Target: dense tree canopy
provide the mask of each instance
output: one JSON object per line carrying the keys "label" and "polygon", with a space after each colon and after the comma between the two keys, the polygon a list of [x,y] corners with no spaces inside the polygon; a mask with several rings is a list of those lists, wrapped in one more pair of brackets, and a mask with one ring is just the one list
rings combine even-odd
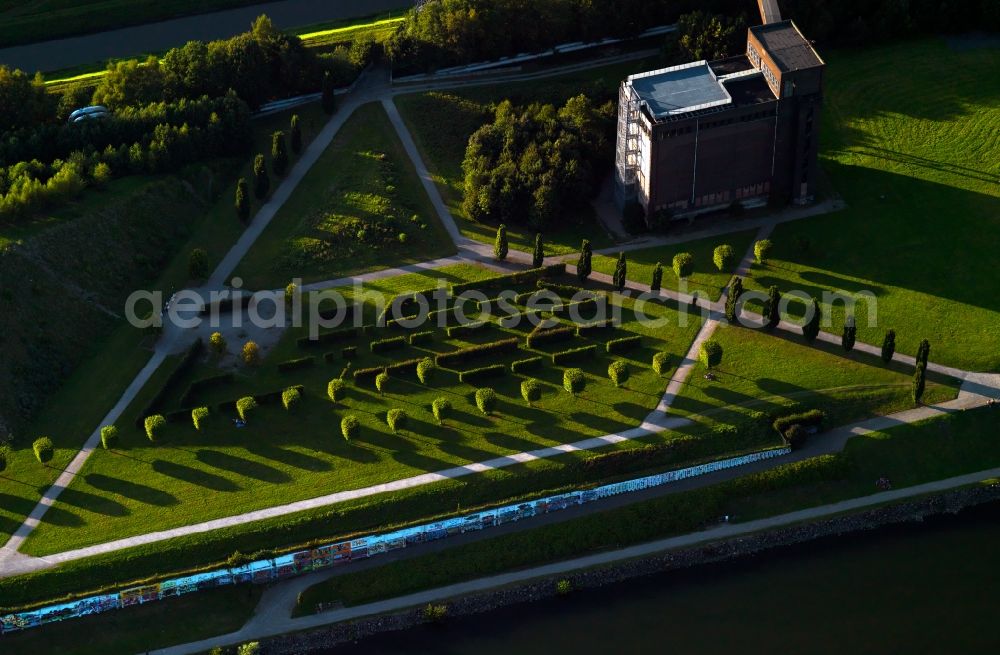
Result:
{"label": "dense tree canopy", "polygon": [[527,224],[537,230],[545,230],[563,223],[595,194],[598,178],[610,164],[612,155],[611,131],[613,108],[609,105],[599,108],[583,95],[570,99],[563,108],[534,104],[525,108],[516,108],[508,101],[497,106],[494,122],[481,127],[470,138],[463,167],[465,178],[464,209],[473,220],[494,223]]}

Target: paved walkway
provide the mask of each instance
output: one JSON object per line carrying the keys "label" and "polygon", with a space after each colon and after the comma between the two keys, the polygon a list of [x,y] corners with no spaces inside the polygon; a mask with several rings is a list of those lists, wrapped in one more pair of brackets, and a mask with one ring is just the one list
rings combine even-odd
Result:
{"label": "paved walkway", "polygon": [[208,41],[227,38],[247,31],[257,16],[265,12],[279,30],[330,21],[364,16],[412,7],[411,0],[284,0],[275,2],[184,17],[80,36],[0,49],[0,63],[32,73],[37,70],[50,71],[116,58],[136,57],[144,53],[158,52],[182,45],[192,40]]}
{"label": "paved walkway", "polygon": [[386,613],[390,613],[471,594],[486,592],[500,587],[553,577],[633,559],[652,556],[663,552],[820,519],[969,485],[1000,475],[1000,467],[906,488],[893,490],[744,523],[724,523],[706,530],[663,539],[613,551],[599,553],[423,591],[387,600],[291,619],[297,592],[320,579],[306,577],[292,582],[288,591],[277,589],[263,597],[254,618],[238,631],[223,636],[153,651],[151,655],[188,655],[207,651],[215,647],[222,647]]}

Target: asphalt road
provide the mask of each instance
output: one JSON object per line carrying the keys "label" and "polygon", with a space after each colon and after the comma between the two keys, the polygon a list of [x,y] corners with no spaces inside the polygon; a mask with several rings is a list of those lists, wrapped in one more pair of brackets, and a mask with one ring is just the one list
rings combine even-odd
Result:
{"label": "asphalt road", "polygon": [[193,40],[212,40],[226,38],[246,31],[257,16],[265,12],[280,29],[364,16],[411,7],[414,0],[283,0],[216,12],[190,16],[92,34],[0,49],[0,63],[31,72],[57,70],[112,59],[165,50]]}

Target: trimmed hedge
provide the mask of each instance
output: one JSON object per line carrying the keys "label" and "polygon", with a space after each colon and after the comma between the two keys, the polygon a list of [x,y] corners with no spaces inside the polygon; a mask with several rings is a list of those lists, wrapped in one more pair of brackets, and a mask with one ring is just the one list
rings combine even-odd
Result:
{"label": "trimmed hedge", "polygon": [[374,385],[374,381],[377,376],[385,371],[385,366],[379,366],[381,367],[376,367],[357,369],[353,371],[352,376],[355,384],[359,386],[367,384],[368,385]]}
{"label": "trimmed hedge", "polygon": [[540,355],[512,362],[510,367],[512,373],[516,374],[524,372],[536,370],[542,366],[543,359]]}
{"label": "trimmed hedge", "polygon": [[586,294],[590,298],[595,298],[599,295],[593,291],[587,290],[582,287],[562,284],[541,280],[536,281],[536,288],[551,291],[562,298],[569,299],[580,293]]}
{"label": "trimmed hedge", "polygon": [[[322,309],[317,313],[321,320],[329,321],[335,318],[337,314],[337,307]],[[342,324],[352,322],[354,314],[354,304],[346,305]]]}
{"label": "trimmed hedge", "polygon": [[552,308],[552,313],[557,316],[568,316],[574,307],[579,312],[583,312],[593,310],[597,311],[599,300],[597,297],[580,301],[562,304]]}
{"label": "trimmed hedge", "polygon": [[222,374],[208,377],[193,381],[181,396],[179,403],[180,407],[191,407],[196,397],[204,390],[213,387],[232,383],[234,380],[234,374],[230,372]]}
{"label": "trimmed hedge", "polygon": [[479,291],[484,293],[488,296],[491,291],[499,292],[513,286],[534,283],[543,278],[556,277],[565,274],[566,266],[563,262],[538,268],[525,270],[482,280],[451,285],[451,295],[456,296],[466,291]]}
{"label": "trimmed hedge", "polygon": [[578,337],[586,337],[595,335],[607,330],[616,328],[613,318],[609,318],[602,321],[597,321],[585,324],[578,325],[576,329],[576,333]]}
{"label": "trimmed hedge", "polygon": [[513,352],[518,350],[520,340],[516,336],[506,339],[469,347],[446,353],[438,354],[435,358],[435,362],[438,366],[447,367],[466,362],[484,356]]}
{"label": "trimmed hedge", "polygon": [[486,321],[476,321],[478,322],[469,323],[446,328],[446,333],[449,338],[454,338],[463,336],[477,332],[492,324]]}
{"label": "trimmed hedge", "polygon": [[611,353],[622,353],[636,348],[640,346],[642,341],[642,337],[638,335],[636,335],[609,340],[606,344],[606,352]]}
{"label": "trimmed hedge", "polygon": [[[277,390],[258,394],[251,396],[259,405],[275,404],[281,402],[284,391],[288,389],[294,389],[298,390],[300,394],[304,393],[304,386],[300,384]],[[236,411],[236,407],[238,400],[231,400],[220,403],[216,406],[219,412],[231,412]]]}
{"label": "trimmed hedge", "polygon": [[361,332],[357,327],[351,327],[318,334],[314,340],[308,336],[297,339],[297,347],[301,349],[318,346],[324,344],[336,343],[356,338]]}
{"label": "trimmed hedge", "polygon": [[415,373],[418,365],[424,358],[413,358],[390,364],[374,367],[358,369],[354,370],[352,374],[355,384],[360,386],[366,384],[374,385],[375,378],[382,372],[398,377],[406,373]]}
{"label": "trimmed hedge", "polygon": [[416,332],[409,335],[409,345],[415,345],[424,344],[433,342],[434,338],[434,331],[422,331],[420,332]]}
{"label": "trimmed hedge", "polygon": [[773,424],[774,429],[784,438],[787,431],[794,425],[799,425],[803,427],[820,427],[826,418],[826,414],[821,410],[815,409],[804,412],[781,417],[776,419]]}
{"label": "trimmed hedge", "polygon": [[576,338],[576,328],[572,326],[562,326],[555,328],[536,330],[529,334],[526,338],[526,347],[533,348],[545,344],[571,340]]}
{"label": "trimmed hedge", "polygon": [[489,380],[505,376],[508,370],[506,366],[498,364],[467,370],[459,374],[459,381],[468,384],[475,384],[484,380]]}
{"label": "trimmed hedge", "polygon": [[356,357],[357,353],[357,346],[350,346],[342,349],[341,354],[344,359],[352,359]]}
{"label": "trimmed hedge", "polygon": [[277,370],[280,372],[286,372],[296,370],[313,366],[315,363],[315,357],[311,356],[284,361],[277,364]]}
{"label": "trimmed hedge", "polygon": [[407,345],[407,341],[405,337],[400,336],[375,340],[370,342],[370,349],[372,353],[380,353],[403,348]]}
{"label": "trimmed hedge", "polygon": [[167,378],[163,385],[140,412],[135,421],[136,427],[140,428],[144,427],[146,417],[158,414],[166,398],[174,391],[177,381],[187,373],[194,365],[197,359],[204,351],[204,343],[200,338],[191,344],[180,362]]}
{"label": "trimmed hedge", "polygon": [[596,344],[593,344],[551,354],[551,360],[554,365],[559,365],[596,357],[598,352]]}

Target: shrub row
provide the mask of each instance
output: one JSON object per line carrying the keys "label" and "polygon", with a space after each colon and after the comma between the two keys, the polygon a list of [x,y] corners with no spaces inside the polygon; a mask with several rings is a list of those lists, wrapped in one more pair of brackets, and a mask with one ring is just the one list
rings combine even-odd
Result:
{"label": "shrub row", "polygon": [[589,299],[553,306],[552,313],[557,316],[568,316],[571,311],[575,308],[576,312],[581,312],[593,310],[597,311],[599,298],[591,298]]}
{"label": "shrub row", "polygon": [[181,396],[180,401],[180,406],[185,408],[192,407],[197,396],[206,389],[213,387],[232,383],[234,380],[234,374],[230,372],[200,379],[192,382]]}
{"label": "shrub row", "polygon": [[324,361],[327,363],[331,363],[340,358],[347,360],[352,359],[356,357],[356,347],[354,346],[344,347],[341,351],[331,351],[324,354]]}
{"label": "shrub row", "polygon": [[585,324],[578,325],[576,331],[577,336],[582,337],[592,336],[609,329],[613,329],[616,327],[613,318],[609,318],[602,321],[598,321]]}
{"label": "shrub row", "polygon": [[507,372],[507,367],[503,365],[498,364],[467,370],[459,374],[459,381],[468,384],[476,384],[482,381],[504,376]]}
{"label": "shrub row", "polygon": [[282,361],[277,364],[277,370],[280,372],[287,372],[313,366],[315,363],[315,357],[311,356]]}
{"label": "shrub row", "polygon": [[421,331],[409,335],[409,341],[410,345],[418,345],[433,342],[434,338],[434,331]]}
{"label": "shrub row", "polygon": [[392,322],[389,318],[393,313],[393,307],[398,303],[398,315],[405,317],[416,316],[420,309],[420,305],[418,298],[422,296],[427,302],[429,306],[433,304],[434,294],[438,289],[425,289],[425,290],[396,295],[379,316],[376,324],[381,324],[384,320],[387,326]]}
{"label": "shrub row", "polygon": [[634,335],[632,336],[624,337],[610,340],[606,344],[606,351],[609,353],[623,353],[641,346],[642,337],[638,335]]}
{"label": "shrub row", "polygon": [[[259,405],[274,404],[280,404],[282,401],[282,395],[288,389],[296,389],[300,394],[304,394],[304,385],[293,385],[279,390],[253,395],[252,397]],[[238,400],[231,400],[217,404],[217,409],[221,412],[235,412]],[[185,420],[190,420],[191,415],[189,410],[182,410]]]}
{"label": "shrub row", "polygon": [[446,329],[447,336],[450,338],[455,338],[478,332],[492,324],[486,321],[476,321],[478,322],[469,323],[462,325],[457,325]]}
{"label": "shrub row", "polygon": [[565,273],[566,265],[561,263],[535,268],[477,281],[457,284],[453,284],[451,288],[452,295],[456,296],[466,291],[479,291],[484,293],[492,291],[498,292],[516,285],[530,284],[544,278],[557,277]]}
{"label": "shrub row", "polygon": [[380,374],[384,372],[393,375],[399,376],[405,373],[415,372],[418,364],[422,361],[423,358],[414,358],[382,366],[359,369],[354,370],[352,374],[355,384],[360,386],[364,384],[374,384],[375,378]]}
{"label": "shrub row", "polygon": [[407,341],[405,337],[400,336],[375,340],[370,342],[370,349],[372,353],[379,353],[403,348],[407,345]]}
{"label": "shrub row", "polygon": [[190,370],[204,350],[204,343],[199,337],[186,351],[181,361],[168,377],[164,383],[135,419],[135,427],[143,428],[146,417],[157,414],[167,396],[173,392],[178,380]]}
{"label": "shrub row", "polygon": [[814,409],[804,412],[790,415],[776,419],[773,424],[774,429],[782,436],[784,437],[788,429],[795,425],[800,425],[804,427],[820,426],[826,418],[826,414],[821,410]]}
{"label": "shrub row", "polygon": [[548,290],[565,299],[570,299],[580,293],[582,293],[592,298],[596,298],[598,294],[592,291],[584,289],[578,286],[568,285],[556,283],[545,280],[538,280],[536,284],[537,288]]}
{"label": "shrub row", "polygon": [[528,348],[533,348],[543,344],[570,340],[576,338],[576,328],[572,326],[561,326],[554,328],[535,330],[526,337],[526,344]]}
{"label": "shrub row", "polygon": [[297,346],[300,348],[307,348],[324,344],[335,343],[352,339],[358,336],[360,331],[355,327],[340,329],[318,334],[316,338],[304,337],[297,339]]}
{"label": "shrub row", "polygon": [[579,347],[551,354],[551,360],[554,365],[560,365],[594,357],[597,355],[597,344]]}
{"label": "shrub row", "polygon": [[536,370],[541,367],[543,359],[540,355],[528,358],[511,362],[511,371],[515,374]]}
{"label": "shrub row", "polygon": [[519,339],[515,337],[465,348],[447,353],[440,354],[435,357],[435,363],[439,366],[452,366],[475,359],[479,357],[511,352],[518,350],[519,344]]}

